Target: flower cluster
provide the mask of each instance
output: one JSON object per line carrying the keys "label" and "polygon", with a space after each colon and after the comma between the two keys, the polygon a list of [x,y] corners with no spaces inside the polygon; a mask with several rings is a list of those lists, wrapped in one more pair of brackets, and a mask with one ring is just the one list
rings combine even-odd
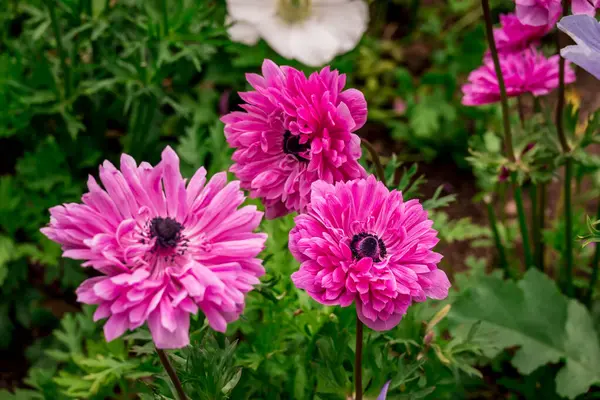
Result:
{"label": "flower cluster", "polygon": [[106,160],[99,169],[102,186],[91,176],[82,203],[52,207],[50,223],[41,232],[62,246],[64,257],[78,259],[98,273],[76,289],[79,302],[97,305],[94,320],[109,318],[103,327],[107,341],[147,323],[157,348],[181,348],[189,343],[190,315],[201,311],[213,329],[224,332],[228,323],[237,319],[244,308],[245,296],[264,272],[259,258],[267,236],[256,232],[263,215],[255,206],[241,207],[245,198],[241,188],[262,199],[269,219],[294,211],[300,212],[290,233],[289,248],[301,265],[291,279],[320,303],[347,306],[355,302],[358,318],[373,329],[382,330],[396,326],[412,302],[446,298],[450,284],[444,272],[436,268],[442,256],[432,250],[438,241],[432,222],[417,200],[404,201],[400,192],[390,191],[360,166],[360,139],[354,132],[366,122],[367,108],[363,93],[353,89],[344,90],[345,76],[327,68],[308,76],[290,67],[279,67],[267,59],[262,66],[263,75],[250,74],[246,77],[255,90],[240,94],[245,112],[233,112],[223,117],[227,142],[236,149],[231,170],[241,180],[227,183],[226,172],[216,174],[208,181],[203,167],[188,181],[181,176],[177,154],[168,146],[156,167],[144,162],[138,165],[129,155],[122,155],[119,169]]}
{"label": "flower cluster", "polygon": [[[529,94],[536,96],[547,95],[559,85],[559,55],[546,58],[540,51],[536,50],[539,40],[553,28],[559,18],[562,8],[560,0],[516,0],[516,14],[500,15],[500,27],[494,29],[493,36],[498,55],[501,70],[506,89],[507,96],[514,97]],[[471,73],[468,78],[468,82],[462,88],[463,95],[462,104],[472,106],[487,104],[500,101],[500,87],[492,57],[488,50],[483,59],[483,65]],[[588,13],[595,14],[595,5],[585,0],[573,0],[573,12]],[[565,73],[565,83],[572,83],[575,79],[575,74],[568,64]]]}

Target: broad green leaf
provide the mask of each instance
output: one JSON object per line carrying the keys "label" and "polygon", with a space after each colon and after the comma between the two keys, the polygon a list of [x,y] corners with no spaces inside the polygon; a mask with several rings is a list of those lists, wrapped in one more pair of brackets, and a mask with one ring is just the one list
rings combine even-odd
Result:
{"label": "broad green leaf", "polygon": [[490,276],[483,277],[479,283],[460,295],[453,307],[453,317],[463,321],[482,321],[480,330],[498,348],[520,346],[511,362],[522,374],[529,374],[538,368],[547,364],[565,361],[565,365],[556,377],[557,393],[572,398],[587,391],[590,385],[600,382],[600,350],[597,336],[590,317],[586,309],[574,300],[569,300],[561,294],[553,281],[544,274],[533,269],[526,273],[523,279],[517,283]]}

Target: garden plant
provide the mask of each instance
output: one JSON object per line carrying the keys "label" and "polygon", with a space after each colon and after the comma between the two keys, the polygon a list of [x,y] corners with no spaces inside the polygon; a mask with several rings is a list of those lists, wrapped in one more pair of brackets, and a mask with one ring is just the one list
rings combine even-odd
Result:
{"label": "garden plant", "polygon": [[600,399],[600,293],[598,280],[600,257],[600,23],[596,19],[599,0],[5,0],[0,13],[0,400],[137,399],[147,400],[304,399],[320,400],[471,399]]}

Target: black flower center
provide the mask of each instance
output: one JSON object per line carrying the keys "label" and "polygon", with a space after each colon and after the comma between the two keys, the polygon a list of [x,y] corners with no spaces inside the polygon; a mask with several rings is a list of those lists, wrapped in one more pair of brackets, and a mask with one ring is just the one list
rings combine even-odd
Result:
{"label": "black flower center", "polygon": [[285,131],[283,138],[283,149],[284,153],[293,155],[297,160],[305,162],[309,160],[305,158],[300,154],[310,149],[310,143],[308,142],[301,144],[299,135],[292,135],[290,131]]}
{"label": "black flower center", "polygon": [[150,238],[156,238],[157,245],[162,248],[175,248],[181,238],[181,232],[184,227],[174,219],[170,218],[154,217],[150,223]]}
{"label": "black flower center", "polygon": [[365,257],[369,257],[375,262],[379,262],[387,255],[387,251],[385,245],[382,240],[375,235],[364,232],[354,235],[350,245],[353,256],[357,259],[361,259]]}

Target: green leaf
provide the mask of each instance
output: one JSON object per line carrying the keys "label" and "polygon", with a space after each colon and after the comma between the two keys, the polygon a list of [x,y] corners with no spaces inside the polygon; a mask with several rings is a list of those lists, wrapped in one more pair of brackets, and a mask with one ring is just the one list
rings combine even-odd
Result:
{"label": "green leaf", "polygon": [[556,377],[557,393],[572,398],[587,391],[592,384],[600,382],[600,349],[598,345],[598,338],[587,310],[574,300],[569,300],[561,294],[553,281],[543,273],[533,269],[527,272],[522,280],[517,283],[490,276],[481,278],[480,282],[460,295],[453,307],[453,317],[463,321],[481,321],[480,334],[484,333],[487,338],[499,348],[520,346],[511,362],[522,374],[529,374],[543,365],[565,361],[565,365]]}

